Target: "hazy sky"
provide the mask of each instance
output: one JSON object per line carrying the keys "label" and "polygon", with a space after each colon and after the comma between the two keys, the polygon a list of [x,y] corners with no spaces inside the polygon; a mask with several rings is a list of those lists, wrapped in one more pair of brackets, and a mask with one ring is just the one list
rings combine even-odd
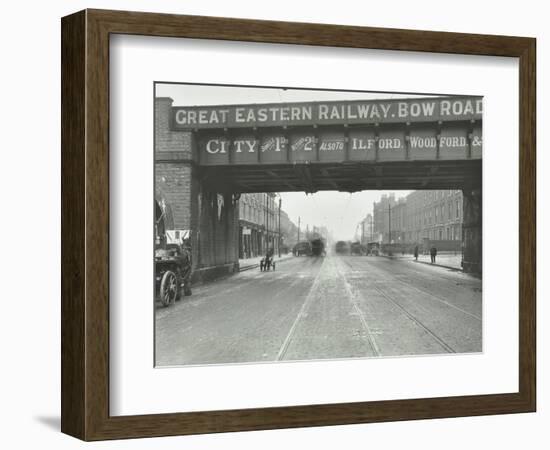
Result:
{"label": "hazy sky", "polygon": [[307,195],[302,192],[289,192],[281,193],[282,201],[282,209],[287,212],[290,218],[297,225],[299,216],[301,220],[301,228],[305,230],[308,223],[311,229],[313,225],[325,225],[332,233],[334,238],[338,240],[349,240],[353,239],[357,225],[368,213],[372,213],[373,202],[379,200],[382,194],[387,194],[395,192],[396,199],[406,195],[412,191],[365,191],[350,193],[331,191],[325,191]]}
{"label": "hazy sky", "polygon": [[[172,97],[175,106],[218,105],[227,104],[266,103],[313,101],[389,99],[396,98],[426,97],[426,95],[362,92],[329,91],[271,88],[245,88],[230,86],[209,86],[178,84],[157,84],[155,94],[159,97]],[[390,191],[364,191],[351,194],[341,192],[325,191],[310,195],[300,192],[289,192],[281,193],[283,209],[294,223],[298,225],[298,216],[301,220],[302,229],[306,230],[306,225],[326,226],[333,234],[334,238],[344,240],[353,239],[357,225],[367,214],[372,212],[372,203],[380,199],[381,195]],[[396,198],[407,195],[410,191],[395,191]]]}

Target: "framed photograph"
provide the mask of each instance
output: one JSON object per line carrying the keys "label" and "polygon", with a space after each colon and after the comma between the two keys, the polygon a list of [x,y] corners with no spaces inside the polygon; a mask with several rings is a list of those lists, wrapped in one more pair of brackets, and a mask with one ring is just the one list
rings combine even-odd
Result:
{"label": "framed photograph", "polygon": [[527,412],[536,409],[535,208],[535,39],[528,38],[98,10],[87,10],[62,18],[62,431],[84,441]]}

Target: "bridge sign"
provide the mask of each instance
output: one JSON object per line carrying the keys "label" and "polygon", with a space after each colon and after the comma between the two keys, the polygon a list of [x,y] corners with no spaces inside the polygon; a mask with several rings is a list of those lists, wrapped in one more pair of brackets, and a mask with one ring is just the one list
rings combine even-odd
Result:
{"label": "bridge sign", "polygon": [[442,98],[428,98],[385,100],[293,103],[209,106],[191,107],[172,107],[172,130],[187,130],[215,128],[270,127],[320,125],[392,123],[438,121],[477,120],[482,117],[482,97],[446,97]]}
{"label": "bridge sign", "polygon": [[462,96],[380,100],[233,105],[185,107],[171,107],[170,130],[193,133],[194,154],[199,165],[243,165],[362,162],[384,162],[481,159],[482,146],[481,127],[483,107],[482,98]]}

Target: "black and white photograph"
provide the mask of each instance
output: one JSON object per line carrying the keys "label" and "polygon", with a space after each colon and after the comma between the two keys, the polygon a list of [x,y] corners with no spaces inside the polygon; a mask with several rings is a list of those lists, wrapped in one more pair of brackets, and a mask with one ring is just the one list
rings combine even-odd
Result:
{"label": "black and white photograph", "polygon": [[252,450],[368,448],[406,450],[547,449],[550,389],[543,389],[550,369],[548,298],[550,294],[550,209],[539,207],[550,202],[550,126],[550,36],[546,3],[528,0],[509,7],[471,0],[443,7],[439,1],[341,2],[220,0],[133,2],[127,0],[36,2],[7,2],[2,14],[3,68],[3,255],[3,418],[2,449],[73,450],[92,445],[105,450]]}
{"label": "black and white photograph", "polygon": [[155,367],[162,367],[392,357],[483,353],[482,252],[482,137],[483,97],[416,93],[367,92],[158,82],[154,89],[155,171],[154,283]]}

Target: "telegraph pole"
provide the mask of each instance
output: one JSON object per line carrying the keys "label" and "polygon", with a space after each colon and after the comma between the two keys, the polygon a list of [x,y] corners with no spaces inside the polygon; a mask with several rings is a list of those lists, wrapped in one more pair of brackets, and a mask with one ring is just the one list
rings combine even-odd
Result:
{"label": "telegraph pole", "polygon": [[301,218],[299,216],[298,221],[298,231],[297,242],[300,242],[300,222]]}
{"label": "telegraph pole", "polygon": [[279,201],[278,220],[278,246],[277,244],[278,249],[278,253],[279,259],[281,256],[281,248],[280,250],[281,242],[281,204],[282,200],[280,196],[279,197]]}
{"label": "telegraph pole", "polygon": [[269,194],[266,193],[265,196],[266,201],[265,202],[265,244],[264,253],[268,254],[267,253],[269,250]]}
{"label": "telegraph pole", "polygon": [[388,204],[389,221],[389,244],[391,244],[391,204]]}

